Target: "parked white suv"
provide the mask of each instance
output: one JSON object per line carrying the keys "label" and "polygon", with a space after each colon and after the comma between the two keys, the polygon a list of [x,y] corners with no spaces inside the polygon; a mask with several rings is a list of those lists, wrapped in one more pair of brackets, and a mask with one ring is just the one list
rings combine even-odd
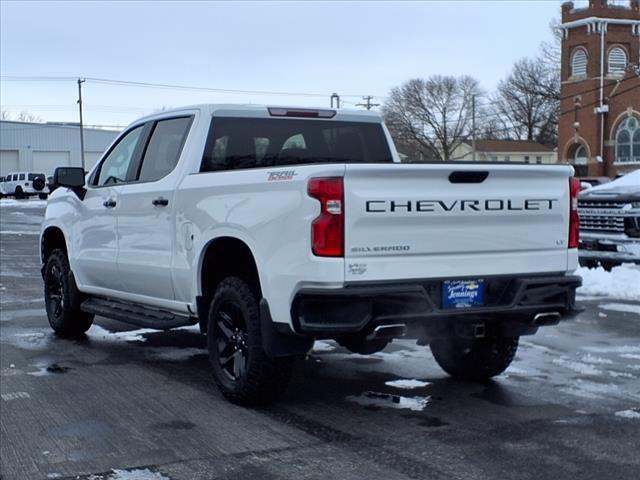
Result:
{"label": "parked white suv", "polygon": [[1,183],[2,187],[1,193],[5,196],[13,196],[16,198],[24,198],[37,195],[46,197],[47,190],[46,187],[46,179],[45,175],[41,173],[25,172],[14,172],[6,175]]}
{"label": "parked white suv", "polygon": [[198,323],[206,335],[214,378],[225,396],[241,405],[269,401],[282,391],[295,357],[307,354],[315,339],[330,338],[358,354],[381,350],[395,337],[408,336],[430,345],[437,362],[452,375],[480,379],[500,374],[512,361],[521,335],[534,334],[540,326],[554,324],[574,312],[575,290],[581,278],[569,274],[577,268],[578,224],[576,199],[579,187],[569,166],[462,163],[401,164],[385,125],[375,112],[250,106],[202,105],[144,117],[126,129],[87,176],[78,168],[58,168],[42,228],[41,246],[47,315],[52,328],[59,334],[76,335],[88,330],[96,314],[147,327],[163,329]]}

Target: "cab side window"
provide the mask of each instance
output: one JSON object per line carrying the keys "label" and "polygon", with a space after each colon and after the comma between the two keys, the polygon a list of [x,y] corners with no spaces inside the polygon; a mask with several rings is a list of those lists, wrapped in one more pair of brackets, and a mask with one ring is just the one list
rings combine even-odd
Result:
{"label": "cab side window", "polygon": [[110,152],[101,164],[98,174],[94,178],[93,184],[97,186],[102,186],[127,182],[127,174],[135,153],[141,134],[143,130],[143,126],[139,126],[127,133]]}
{"label": "cab side window", "polygon": [[182,117],[158,121],[154,128],[144,155],[138,178],[139,182],[149,182],[158,180],[164,177],[174,170],[178,162],[182,148],[193,117]]}

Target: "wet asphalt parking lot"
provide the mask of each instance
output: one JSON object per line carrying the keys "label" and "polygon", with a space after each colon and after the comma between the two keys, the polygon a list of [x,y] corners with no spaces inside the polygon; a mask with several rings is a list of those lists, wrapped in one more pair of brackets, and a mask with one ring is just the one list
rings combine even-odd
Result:
{"label": "wet asphalt parking lot", "polygon": [[0,478],[6,480],[62,478],[96,480],[301,479],[640,479],[640,302],[607,298],[582,297],[579,303],[587,309],[577,318],[539,331],[537,336],[522,338],[517,358],[504,375],[482,384],[450,380],[437,366],[428,349],[406,340],[396,341],[381,353],[368,356],[351,355],[331,342],[317,342],[313,353],[299,364],[290,386],[279,403],[264,409],[248,409],[231,405],[222,398],[210,377],[204,340],[195,327],[165,332],[142,330],[99,317],[84,339],[72,340],[57,338],[49,329],[43,307],[37,234],[45,205],[41,202],[20,203],[0,202]]}

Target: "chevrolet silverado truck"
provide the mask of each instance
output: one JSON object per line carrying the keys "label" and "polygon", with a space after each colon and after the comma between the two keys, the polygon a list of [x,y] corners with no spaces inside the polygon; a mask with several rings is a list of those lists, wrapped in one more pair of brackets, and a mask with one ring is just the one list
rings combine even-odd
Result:
{"label": "chevrolet silverado truck", "polygon": [[581,221],[579,251],[579,261],[582,266],[594,267],[599,264],[607,270],[626,262],[640,264],[640,170],[636,170],[611,182],[582,191],[579,196],[578,204],[579,214]]}
{"label": "chevrolet silverado truck", "polygon": [[579,225],[577,206],[578,183],[570,166],[463,163],[401,164],[387,129],[378,113],[358,111],[250,106],[205,105],[164,112],[138,120],[125,129],[86,177],[81,168],[57,168],[53,184],[59,187],[50,196],[41,233],[41,255],[47,318],[58,335],[78,335],[90,328],[95,314],[149,328],[165,329],[198,324],[206,337],[213,376],[222,393],[231,401],[244,405],[268,402],[282,392],[295,359],[307,355],[316,339],[333,339],[354,353],[367,354],[382,350],[392,339],[405,336],[430,347],[437,362],[452,376],[482,380],[502,373],[514,358],[520,336],[534,334],[540,326],[552,325],[574,313],[575,291],[582,279],[571,274],[577,267]]}

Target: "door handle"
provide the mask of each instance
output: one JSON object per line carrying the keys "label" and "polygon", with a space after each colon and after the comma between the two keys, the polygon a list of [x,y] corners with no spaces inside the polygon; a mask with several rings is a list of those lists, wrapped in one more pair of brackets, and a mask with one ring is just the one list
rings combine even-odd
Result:
{"label": "door handle", "polygon": [[152,200],[152,205],[157,206],[167,206],[169,202],[168,199],[161,197],[155,198],[157,199]]}
{"label": "door handle", "polygon": [[116,201],[112,199],[108,199],[103,202],[103,206],[107,208],[112,208],[116,206]]}

